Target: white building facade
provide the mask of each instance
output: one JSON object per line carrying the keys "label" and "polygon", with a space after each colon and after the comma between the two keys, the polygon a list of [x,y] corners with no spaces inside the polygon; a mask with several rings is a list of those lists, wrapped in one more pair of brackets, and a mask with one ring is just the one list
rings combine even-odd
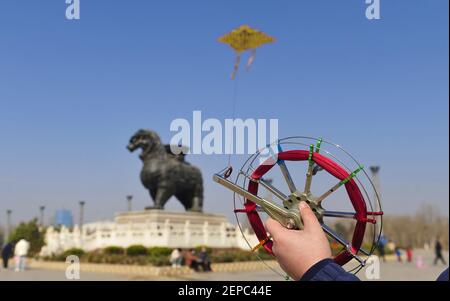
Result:
{"label": "white building facade", "polygon": [[258,243],[256,237],[248,232],[244,232],[245,238],[237,226],[230,224],[224,216],[220,215],[188,212],[182,213],[159,210],[148,210],[132,212],[121,213],[116,216],[114,221],[108,221],[88,223],[82,226],[82,232],[77,224],[72,230],[64,227],[57,230],[52,227],[48,228],[45,237],[46,243],[41,252],[42,256],[56,255],[72,248],[78,248],[88,251],[114,246],[126,248],[132,245],[142,245],[149,247],[190,248],[201,246],[206,246],[214,248],[231,248],[250,249],[245,237],[252,246]]}

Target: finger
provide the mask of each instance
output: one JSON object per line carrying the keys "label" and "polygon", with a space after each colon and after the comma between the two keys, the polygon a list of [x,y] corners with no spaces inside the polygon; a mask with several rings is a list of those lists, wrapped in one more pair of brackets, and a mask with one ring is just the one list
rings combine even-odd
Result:
{"label": "finger", "polygon": [[304,226],[304,230],[310,231],[314,231],[321,230],[321,226],[317,218],[314,213],[306,202],[303,201],[299,203],[299,208],[302,220]]}
{"label": "finger", "polygon": [[273,238],[275,238],[286,230],[279,222],[271,218],[268,218],[266,221],[266,227],[268,231]]}

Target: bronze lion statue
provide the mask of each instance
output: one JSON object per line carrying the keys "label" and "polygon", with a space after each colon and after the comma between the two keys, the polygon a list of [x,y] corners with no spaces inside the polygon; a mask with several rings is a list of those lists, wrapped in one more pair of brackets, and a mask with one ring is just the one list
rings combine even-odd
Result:
{"label": "bronze lion statue", "polygon": [[180,154],[174,154],[171,150],[170,145],[164,145],[156,132],[149,130],[143,130],[141,129],[132,136],[127,147],[131,153],[140,148],[142,151],[140,155],[143,165],[140,175],[141,182],[149,191],[154,203],[154,207],[148,207],[145,209],[163,209],[167,201],[173,196],[179,200],[187,211],[202,212],[203,202],[203,181],[201,173],[199,169],[185,161],[185,157],[186,149],[179,148]]}

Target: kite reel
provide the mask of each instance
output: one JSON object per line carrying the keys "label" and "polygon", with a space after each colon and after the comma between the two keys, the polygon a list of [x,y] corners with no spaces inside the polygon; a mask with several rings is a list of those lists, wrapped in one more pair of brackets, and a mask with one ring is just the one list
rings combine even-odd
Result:
{"label": "kite reel", "polygon": [[[308,137],[289,137],[278,141],[250,156],[238,172],[234,181],[231,180],[232,167],[229,167],[214,175],[213,180],[234,192],[234,210],[239,227],[249,247],[259,257],[261,248],[273,255],[272,248],[273,243],[263,223],[264,217],[271,217],[288,229],[303,229],[298,204],[302,201],[308,203],[318,219],[332,246],[334,261],[348,270],[356,273],[364,266],[367,258],[371,256],[376,248],[382,231],[382,213],[379,197],[373,184],[362,166],[346,151],[338,145],[325,141]],[[272,183],[285,182],[284,187]],[[298,187],[300,178],[304,184]],[[298,165],[307,165],[299,170]]]}

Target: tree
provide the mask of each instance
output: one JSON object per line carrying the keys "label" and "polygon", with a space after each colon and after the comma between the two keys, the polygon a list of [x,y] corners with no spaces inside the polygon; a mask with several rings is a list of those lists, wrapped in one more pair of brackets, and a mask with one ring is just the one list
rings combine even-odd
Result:
{"label": "tree", "polygon": [[38,254],[45,243],[44,236],[44,230],[41,231],[37,219],[34,219],[28,222],[23,222],[18,225],[11,234],[10,241],[14,241],[16,242],[21,239],[25,239],[30,243],[30,247],[28,255],[31,256]]}
{"label": "tree", "polygon": [[0,228],[0,246],[3,246],[4,242],[4,232],[2,228]]}

